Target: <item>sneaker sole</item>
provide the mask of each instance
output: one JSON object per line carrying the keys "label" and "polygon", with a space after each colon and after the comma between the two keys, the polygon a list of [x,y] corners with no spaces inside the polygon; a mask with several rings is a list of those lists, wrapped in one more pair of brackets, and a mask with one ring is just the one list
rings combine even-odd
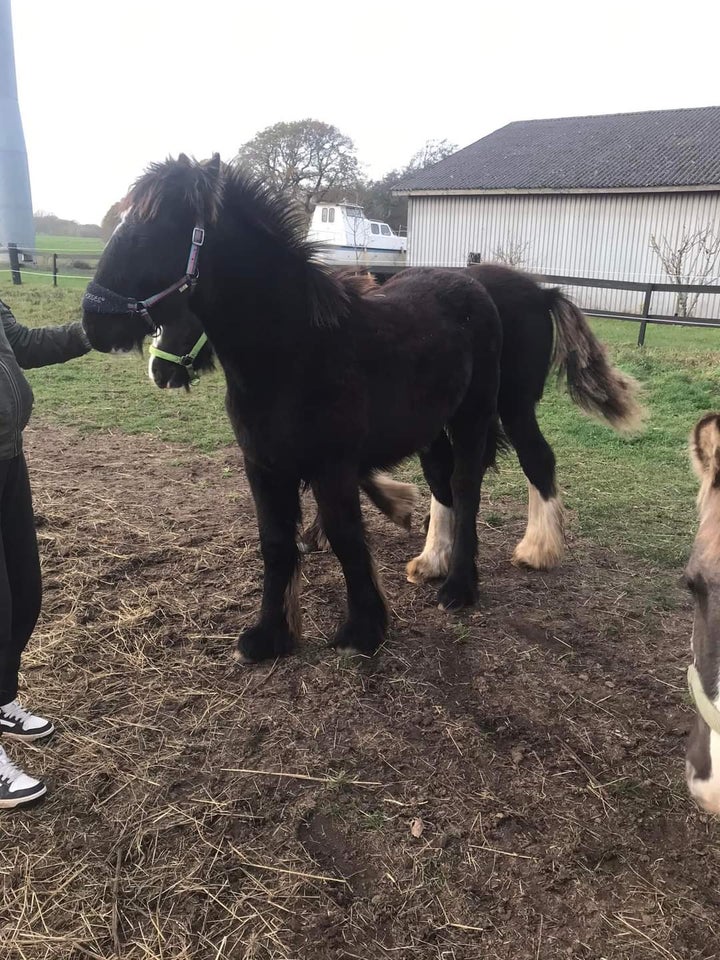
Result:
{"label": "sneaker sole", "polygon": [[47,792],[47,787],[43,784],[37,791],[30,795],[21,798],[9,799],[0,799],[0,809],[16,809],[20,807],[28,806],[35,803],[44,797]]}
{"label": "sneaker sole", "polygon": [[0,735],[1,738],[6,738],[9,740],[32,742],[50,738],[57,731],[53,726],[51,729],[36,733],[17,733],[6,731],[2,731]]}

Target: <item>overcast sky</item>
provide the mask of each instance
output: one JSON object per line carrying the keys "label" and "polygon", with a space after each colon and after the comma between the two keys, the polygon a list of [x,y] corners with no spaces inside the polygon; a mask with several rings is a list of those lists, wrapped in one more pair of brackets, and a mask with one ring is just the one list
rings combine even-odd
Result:
{"label": "overcast sky", "polygon": [[334,124],[353,139],[367,174],[377,175],[402,164],[429,138],[446,138],[462,147],[513,120],[720,104],[720,2],[563,2],[559,0],[498,2],[305,0],[301,3],[208,0],[12,0],[19,96],[29,158],[34,208],[85,222],[97,222],[148,163],[182,151],[201,158],[217,151],[230,160],[240,144],[271,123],[311,117]]}

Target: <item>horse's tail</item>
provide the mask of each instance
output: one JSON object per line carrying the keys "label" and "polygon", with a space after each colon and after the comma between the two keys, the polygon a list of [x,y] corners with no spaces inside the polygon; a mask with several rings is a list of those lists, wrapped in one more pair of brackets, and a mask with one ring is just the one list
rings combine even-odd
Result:
{"label": "horse's tail", "polygon": [[565,379],[571,399],[586,412],[605,420],[617,431],[627,433],[636,432],[642,427],[647,412],[639,401],[640,386],[637,381],[611,364],[604,347],[594,335],[583,312],[559,288],[546,291],[548,309],[553,317],[555,334],[551,365],[560,379]]}

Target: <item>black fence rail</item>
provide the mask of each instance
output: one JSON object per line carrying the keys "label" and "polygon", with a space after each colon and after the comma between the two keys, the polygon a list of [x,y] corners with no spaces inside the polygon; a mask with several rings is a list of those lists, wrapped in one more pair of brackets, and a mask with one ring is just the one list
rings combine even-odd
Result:
{"label": "black fence rail", "polygon": [[[582,287],[618,291],[630,291],[643,294],[643,305],[640,313],[599,309],[589,305],[584,308],[590,315],[639,323],[638,345],[642,346],[645,342],[648,324],[694,327],[720,328],[720,319],[650,312],[654,294],[670,293],[677,295],[720,295],[720,285],[687,284],[628,281],[538,273],[534,275],[542,283],[574,287]],[[23,271],[32,276],[51,279],[53,286],[58,286],[58,280],[91,280],[102,252],[95,250],[53,250],[39,247],[31,252],[21,250],[14,244],[8,244],[9,270],[0,270],[11,274],[13,283],[21,284]]]}
{"label": "black fence rail", "polygon": [[82,249],[79,245],[78,249],[68,249],[36,248],[32,250],[19,249],[15,244],[8,244],[4,250],[0,248],[0,255],[8,266],[0,265],[0,275],[9,273],[14,285],[22,284],[24,275],[28,278],[44,278],[56,288],[61,280],[91,280],[102,251]]}
{"label": "black fence rail", "polygon": [[594,316],[603,317],[639,323],[638,346],[644,345],[648,324],[679,326],[720,328],[720,319],[650,313],[653,294],[660,293],[711,295],[720,293],[720,285],[709,285],[665,283],[649,283],[576,277],[546,274],[534,274],[540,281],[552,284],[615,290],[624,290],[644,293],[642,313],[617,312],[591,308],[585,308]]}

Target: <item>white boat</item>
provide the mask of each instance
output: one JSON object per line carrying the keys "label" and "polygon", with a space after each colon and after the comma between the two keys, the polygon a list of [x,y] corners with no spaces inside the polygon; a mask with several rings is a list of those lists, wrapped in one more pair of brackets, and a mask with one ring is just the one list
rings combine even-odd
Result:
{"label": "white boat", "polygon": [[327,263],[340,266],[353,266],[380,274],[392,274],[406,266],[407,239],[396,234],[387,223],[366,218],[361,206],[345,203],[320,203],[315,207],[307,239],[318,246],[318,258]]}

